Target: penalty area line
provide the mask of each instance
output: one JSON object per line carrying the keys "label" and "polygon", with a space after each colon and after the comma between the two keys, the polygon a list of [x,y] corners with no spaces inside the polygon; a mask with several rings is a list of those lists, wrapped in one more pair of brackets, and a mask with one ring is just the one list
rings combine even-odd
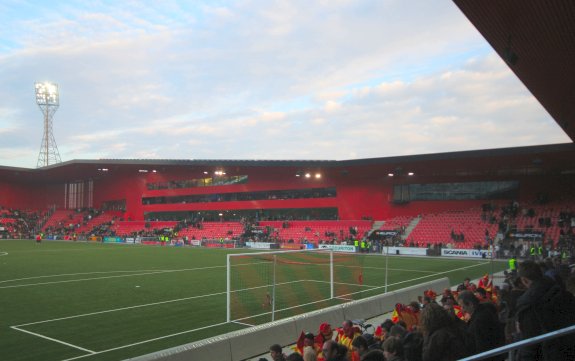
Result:
{"label": "penalty area line", "polygon": [[255,326],[256,325],[246,323],[244,322],[234,321],[230,321],[231,323],[235,323],[241,325],[251,327]]}
{"label": "penalty area line", "polygon": [[215,324],[207,326],[180,332],[158,337],[129,344],[117,347],[95,352],[92,354],[81,355],[63,360],[61,361],[69,361],[83,358],[98,354],[100,354],[122,349],[131,347],[143,344],[172,337],[177,336],[184,334],[203,330],[228,324],[228,322],[223,322],[221,323]]}
{"label": "penalty area line", "polygon": [[[86,352],[88,352],[90,355],[98,353],[98,352],[91,350],[69,343],[53,338],[40,334],[26,330],[19,328],[16,326],[10,326],[12,329],[32,335],[38,337],[52,341],[61,344]],[[82,355],[85,356],[90,356],[88,355]]]}

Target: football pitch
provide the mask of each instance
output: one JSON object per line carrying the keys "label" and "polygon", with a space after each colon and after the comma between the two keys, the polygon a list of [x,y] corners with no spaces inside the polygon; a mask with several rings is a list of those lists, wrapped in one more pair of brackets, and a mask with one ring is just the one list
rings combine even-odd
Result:
{"label": "football pitch", "polygon": [[[243,253],[247,250],[232,250],[180,247],[165,247],[74,242],[44,242],[40,244],[27,240],[0,240],[0,359],[4,361],[21,360],[41,360],[45,361],[68,360],[121,360],[218,335],[247,327],[239,323],[226,323],[226,256],[228,252]],[[481,260],[469,260],[430,258],[411,258],[394,256],[388,258],[387,290],[391,291],[443,277],[449,277],[452,284],[459,283],[466,277],[477,278],[485,273],[504,270],[504,263]],[[283,292],[290,295],[293,300],[277,304],[276,319],[282,318],[344,302],[344,299],[323,299],[313,292],[321,292],[321,280],[295,280]],[[348,298],[357,299],[383,293],[385,288],[386,257],[379,255],[356,256],[355,265],[363,270],[361,282],[352,285],[346,280]],[[260,316],[249,320],[249,325],[270,321],[264,300],[255,299]],[[278,285],[278,303],[283,289]],[[239,269],[233,272],[245,272]]]}

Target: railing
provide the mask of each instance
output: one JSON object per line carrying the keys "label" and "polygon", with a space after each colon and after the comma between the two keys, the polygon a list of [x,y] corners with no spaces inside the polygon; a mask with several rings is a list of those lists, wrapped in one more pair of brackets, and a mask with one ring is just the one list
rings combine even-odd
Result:
{"label": "railing", "polygon": [[575,333],[575,325],[573,325],[568,327],[542,335],[520,341],[472,356],[459,360],[462,361],[470,361],[481,360],[509,352],[508,361],[514,361],[516,360],[514,351],[524,347],[541,343],[545,341]]}

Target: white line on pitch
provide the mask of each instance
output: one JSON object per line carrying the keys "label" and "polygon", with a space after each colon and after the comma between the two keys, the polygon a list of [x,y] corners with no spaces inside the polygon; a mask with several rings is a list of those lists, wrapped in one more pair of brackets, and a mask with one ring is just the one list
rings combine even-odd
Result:
{"label": "white line on pitch", "polygon": [[[124,273],[150,272],[171,271],[169,270],[121,270],[117,271],[100,271],[90,272],[74,273],[60,274],[48,275],[29,277],[14,279],[4,280],[0,281],[0,283],[14,282],[17,281],[37,279],[48,278],[71,276],[85,275],[100,274]],[[181,271],[179,270],[173,270],[176,271]]]}
{"label": "white line on pitch", "polygon": [[245,326],[251,327],[255,326],[255,325],[242,322],[236,321],[230,321],[230,322],[239,324]]}
{"label": "white line on pitch", "polygon": [[11,326],[12,329],[22,332],[26,333],[42,338],[58,343],[74,348],[87,352],[91,354],[96,354],[97,352],[84,348],[56,339],[46,336],[33,332],[27,330],[21,329],[16,326]]}
{"label": "white line on pitch", "polygon": [[[196,296],[194,296],[176,299],[145,304],[133,306],[124,307],[115,309],[93,312],[89,313],[58,318],[39,321],[13,326],[11,327],[21,327],[31,325],[51,322],[63,320],[83,317],[126,310],[158,305],[194,299],[204,298],[213,296],[217,296],[221,295],[226,294],[226,291],[209,294]],[[232,293],[241,292],[248,290],[260,288],[265,287],[269,287],[269,285],[264,286],[260,286],[247,289],[235,290],[231,291]],[[283,283],[279,283],[276,285],[283,285],[285,284],[301,282],[301,280],[296,281],[292,281]]]}
{"label": "white line on pitch", "polygon": [[[333,282],[335,286],[336,285],[346,285],[360,287],[367,287],[376,288],[380,286],[357,284],[353,283],[337,282]],[[302,281],[313,282],[323,283],[326,284],[330,284],[330,281],[319,280],[315,280],[311,279],[313,280],[304,280]]]}
{"label": "white line on pitch", "polygon": [[11,327],[20,327],[37,324],[46,323],[63,320],[84,317],[88,316],[101,314],[114,312],[145,307],[176,302],[193,299],[197,299],[202,298],[226,294],[226,292],[220,292],[211,294],[195,296],[188,297],[170,300],[140,305],[124,307],[115,309],[100,311],[89,313],[59,318],[40,321],[23,324],[17,325]]}
{"label": "white line on pitch", "polygon": [[224,268],[227,266],[211,266],[209,267],[204,267],[187,269],[169,270],[165,270],[151,271],[142,273],[123,275],[100,277],[78,279],[58,281],[43,282],[37,283],[19,285],[1,286],[0,285],[0,289],[25,287],[34,286],[54,284],[64,283],[68,283],[86,281],[108,279],[114,278],[131,277],[157,274],[177,272],[199,270],[219,268]]}

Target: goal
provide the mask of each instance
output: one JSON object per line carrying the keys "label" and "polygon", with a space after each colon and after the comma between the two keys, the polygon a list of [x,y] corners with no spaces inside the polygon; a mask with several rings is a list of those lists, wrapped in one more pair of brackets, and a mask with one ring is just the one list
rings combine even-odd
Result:
{"label": "goal", "polygon": [[227,321],[248,325],[254,325],[272,321],[351,300],[359,291],[363,282],[363,268],[358,255],[347,253],[335,253],[330,250],[299,250],[292,251],[258,252],[227,255]]}

